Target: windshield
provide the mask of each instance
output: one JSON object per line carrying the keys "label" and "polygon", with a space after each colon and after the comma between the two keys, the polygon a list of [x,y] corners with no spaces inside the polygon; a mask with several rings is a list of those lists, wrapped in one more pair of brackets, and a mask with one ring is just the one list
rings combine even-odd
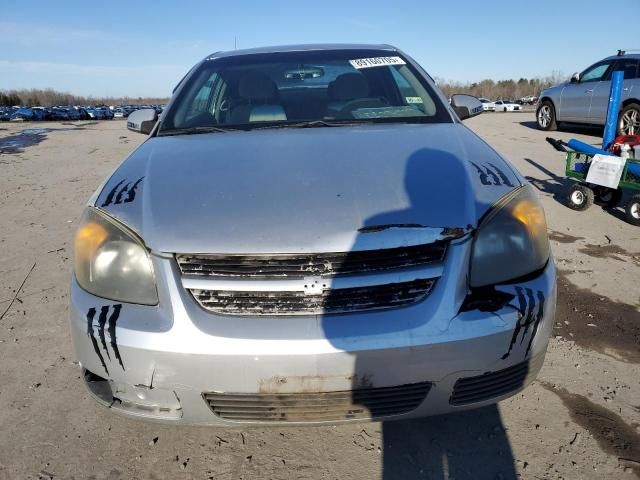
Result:
{"label": "windshield", "polygon": [[311,123],[321,126],[360,123],[419,122],[423,123],[452,122],[451,117],[431,86],[413,66],[395,52],[364,50],[324,50],[244,55],[206,59],[190,77],[163,118],[158,135],[177,133],[186,129],[191,131],[211,129],[243,129],[296,126]]}

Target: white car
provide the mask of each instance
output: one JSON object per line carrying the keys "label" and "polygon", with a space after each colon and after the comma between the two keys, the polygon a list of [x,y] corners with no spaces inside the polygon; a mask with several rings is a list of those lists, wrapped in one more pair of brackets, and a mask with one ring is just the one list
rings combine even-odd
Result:
{"label": "white car", "polygon": [[480,102],[482,103],[483,111],[496,111],[496,106],[494,102],[488,99],[484,98],[479,98]]}
{"label": "white car", "polygon": [[510,111],[518,111],[522,110],[522,106],[516,103],[507,100],[499,100],[494,102],[495,106],[495,111],[507,112]]}

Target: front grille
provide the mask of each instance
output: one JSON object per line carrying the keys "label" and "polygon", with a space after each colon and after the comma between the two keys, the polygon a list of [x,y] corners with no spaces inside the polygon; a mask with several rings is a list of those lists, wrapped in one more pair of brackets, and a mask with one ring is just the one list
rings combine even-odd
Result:
{"label": "front grille", "polygon": [[418,279],[413,281],[371,286],[331,289],[325,289],[319,294],[307,294],[303,291],[251,291],[191,289],[191,293],[201,306],[212,312],[228,314],[290,315],[353,312],[407,306],[425,299],[435,284],[436,279]]}
{"label": "front grille", "polygon": [[201,255],[179,254],[175,256],[183,275],[235,277],[280,277],[301,278],[307,276],[330,276],[374,272],[429,264],[443,260],[448,242],[438,241],[433,243],[414,246],[374,250],[333,253],[299,254],[241,255]]}
{"label": "front grille", "polygon": [[268,394],[224,393],[204,393],[203,397],[215,415],[225,420],[237,422],[315,422],[384,417],[408,413],[418,407],[426,397],[431,387],[431,383],[423,382],[398,386],[341,391],[310,393]]}
{"label": "front grille", "polygon": [[460,378],[455,384],[450,400],[450,405],[462,405],[485,401],[497,397],[501,396],[521,388],[526,384],[530,373],[535,374],[541,366],[544,359],[544,355],[539,355],[538,357],[495,372],[489,372],[479,376]]}

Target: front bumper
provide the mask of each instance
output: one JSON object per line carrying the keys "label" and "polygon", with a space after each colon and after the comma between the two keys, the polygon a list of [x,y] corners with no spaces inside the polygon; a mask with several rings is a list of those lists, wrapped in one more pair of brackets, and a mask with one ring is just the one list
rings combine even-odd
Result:
{"label": "front bumper", "polygon": [[[340,418],[282,416],[278,419],[256,416],[238,421],[213,412],[204,394],[251,395],[252,400],[312,399],[330,392],[344,392],[429,384],[428,393],[410,411],[388,415],[393,418],[411,418],[463,410],[493,403],[514,394],[531,382],[541,367],[553,324],[556,294],[555,271],[552,259],[538,278],[498,289],[516,295],[511,304],[489,312],[476,310],[448,313],[455,296],[451,282],[439,284],[428,299],[415,306],[362,314],[294,318],[219,316],[202,310],[179,283],[179,273],[172,258],[154,258],[156,273],[162,279],[158,282],[160,305],[155,307],[125,304],[117,308],[117,303],[88,294],[72,279],[70,314],[72,338],[90,393],[98,400],[118,412],[147,419],[185,424],[228,426],[253,424],[330,423],[350,420],[349,414]],[[461,403],[455,392],[471,377],[486,378],[489,386],[502,385],[503,389],[480,389],[488,395],[466,396]],[[464,258],[452,254],[447,268],[457,273]],[[282,327],[256,330],[260,322]],[[93,308],[98,313],[88,322],[88,313]],[[513,379],[516,371],[520,372],[516,383],[503,380]],[[111,322],[114,310],[118,310],[117,322]],[[370,413],[376,418],[388,418],[385,414]],[[486,372],[495,372],[497,377],[485,377]],[[98,318],[104,309],[104,320]],[[466,383],[477,384],[473,378]]]}

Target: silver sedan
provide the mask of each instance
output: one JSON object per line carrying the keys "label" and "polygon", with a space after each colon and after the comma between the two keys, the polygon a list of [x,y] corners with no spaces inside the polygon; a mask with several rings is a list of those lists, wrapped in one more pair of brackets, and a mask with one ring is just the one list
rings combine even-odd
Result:
{"label": "silver sedan", "polygon": [[226,426],[242,424],[309,424],[416,417],[474,408],[497,402],[523,389],[541,368],[555,315],[556,284],[544,213],[531,186],[513,167],[460,121],[483,111],[477,98],[454,95],[450,105],[420,66],[393,46],[313,45],[215,53],[202,60],[181,82],[159,120],[154,109],[135,112],[126,120],[129,129],[150,134],[90,198],[76,234],[70,305],[71,333],[88,392],[101,403],[129,416],[174,423]]}

